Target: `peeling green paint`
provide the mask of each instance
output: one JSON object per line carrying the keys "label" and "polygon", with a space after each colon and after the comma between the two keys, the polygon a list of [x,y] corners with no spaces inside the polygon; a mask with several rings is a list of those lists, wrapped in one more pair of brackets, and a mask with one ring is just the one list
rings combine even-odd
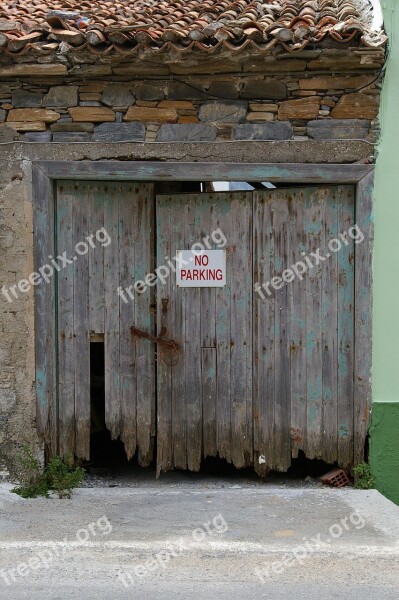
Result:
{"label": "peeling green paint", "polygon": [[310,404],[310,402],[308,407],[307,422],[310,427],[317,420],[319,412],[319,407],[315,404]]}

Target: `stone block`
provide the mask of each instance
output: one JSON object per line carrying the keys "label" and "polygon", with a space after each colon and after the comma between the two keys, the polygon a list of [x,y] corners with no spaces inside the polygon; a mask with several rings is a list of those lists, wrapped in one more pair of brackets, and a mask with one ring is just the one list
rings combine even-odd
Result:
{"label": "stone block", "polygon": [[75,108],[70,108],[69,112],[74,122],[115,122],[115,114],[110,108],[102,107],[77,107]]}
{"label": "stone block", "polygon": [[200,89],[195,85],[194,86],[179,82],[174,81],[167,83],[167,99],[186,99],[188,100],[209,99],[208,95],[204,93],[204,91]]}
{"label": "stone block", "polygon": [[245,119],[249,122],[263,122],[268,121],[266,122],[274,121],[275,117],[274,113],[255,111],[257,112],[252,112],[247,115],[247,119]]}
{"label": "stone block", "polygon": [[102,106],[101,102],[97,101],[89,100],[91,101],[81,101],[79,102],[79,106],[86,107],[100,107]]}
{"label": "stone block", "polygon": [[68,75],[68,71],[66,65],[60,64],[49,64],[45,63],[41,64],[35,63],[27,63],[25,64],[13,64],[10,66],[0,68],[0,78],[11,78],[14,80],[20,77],[33,77],[38,76],[43,77]]}
{"label": "stone block", "polygon": [[93,137],[94,141],[112,142],[129,141],[144,141],[146,132],[144,124],[139,122],[133,122],[131,123],[105,123],[96,127]]}
{"label": "stone block", "polygon": [[239,101],[213,101],[205,103],[200,107],[199,114],[199,119],[204,122],[225,123],[239,123],[244,121],[247,113],[247,103]]}
{"label": "stone block", "polygon": [[3,125],[16,131],[46,131],[47,127],[45,122],[16,122],[8,121]]}
{"label": "stone block", "polygon": [[158,105],[159,108],[168,108],[175,109],[179,111],[184,110],[195,110],[195,108],[192,102],[191,101],[181,100],[162,100]]}
{"label": "stone block", "polygon": [[135,93],[138,100],[149,101],[159,101],[163,100],[165,95],[163,89],[159,86],[148,84],[143,84],[136,89]]}
{"label": "stone block", "polygon": [[323,106],[326,106],[331,108],[335,106],[336,102],[333,98],[328,97],[324,97],[321,101]]}
{"label": "stone block", "polygon": [[76,65],[69,70],[69,75],[74,76],[81,78],[103,77],[107,77],[112,75],[112,70],[111,65],[103,64],[84,64],[80,65]]}
{"label": "stone block", "polygon": [[114,85],[110,85],[105,88],[101,96],[101,102],[106,105],[112,107],[116,106],[119,107],[127,107],[133,105],[135,101],[135,99],[129,88],[123,85],[116,84]]}
{"label": "stone block", "polygon": [[181,115],[183,116],[179,116],[178,123],[198,123],[199,121],[198,117],[193,115]]}
{"label": "stone block", "polygon": [[160,104],[159,103],[158,101],[152,101],[136,100],[136,104],[137,106],[146,107],[156,107]]}
{"label": "stone block", "polygon": [[82,93],[102,93],[107,86],[107,83],[103,82],[92,82],[90,83],[86,83],[79,86],[79,92]]}
{"label": "stone block", "polygon": [[372,120],[377,117],[379,108],[379,102],[377,97],[359,93],[345,94],[338,102],[331,113],[332,117],[338,119],[368,119]]}
{"label": "stone block", "polygon": [[24,135],[24,139],[28,141],[29,142],[44,143],[51,142],[52,140],[52,132],[50,131],[44,131],[42,132],[29,132]]}
{"label": "stone block", "polygon": [[24,89],[17,89],[12,92],[12,104],[14,108],[35,108],[43,106],[42,105],[43,94],[34,93],[28,90]]}
{"label": "stone block", "polygon": [[60,114],[54,111],[48,109],[32,108],[22,108],[20,109],[14,109],[9,112],[7,121],[10,122],[49,122],[49,123],[57,121],[60,117]]}
{"label": "stone block", "polygon": [[125,121],[139,121],[143,122],[166,123],[176,123],[178,118],[177,111],[174,109],[166,109],[155,107],[144,107],[134,106],[130,107],[127,113],[124,118]]}
{"label": "stone block", "polygon": [[285,83],[275,79],[270,79],[268,80],[257,80],[247,83],[242,94],[242,97],[248,99],[269,99],[267,100],[284,99],[287,97],[287,88]]}
{"label": "stone block", "polygon": [[367,137],[369,130],[371,124],[369,120],[343,119],[344,120],[334,119],[324,119],[320,120],[314,120],[307,123],[307,133],[310,138],[318,140],[329,139],[363,139]]}
{"label": "stone block", "polygon": [[0,109],[0,122],[4,122],[6,120],[7,112],[6,110],[2,109]]}
{"label": "stone block", "polygon": [[86,132],[76,133],[78,132],[55,132],[53,135],[53,142],[65,143],[76,142],[86,142],[91,140],[91,135]]}
{"label": "stone block", "polygon": [[279,120],[300,119],[315,119],[318,115],[320,104],[320,97],[309,97],[307,98],[292,100],[288,100],[280,104],[278,115]]}
{"label": "stone block", "polygon": [[219,98],[224,99],[237,99],[239,95],[238,89],[234,83],[230,81],[213,81],[209,87],[208,94],[213,95]]}
{"label": "stone block", "polygon": [[358,76],[338,77],[340,76],[335,76],[323,77],[312,77],[299,80],[299,86],[301,90],[318,90],[337,89],[358,88],[366,85],[374,79],[366,75]]}
{"label": "stone block", "polygon": [[172,124],[162,125],[159,130],[157,136],[157,142],[178,142],[215,141],[217,134],[217,130],[215,127],[201,123],[194,123],[192,124]]}
{"label": "stone block", "polygon": [[250,103],[249,106],[250,110],[253,111],[268,112],[277,113],[278,111],[278,104],[264,103],[258,102],[260,103]]}
{"label": "stone block", "polygon": [[94,123],[74,123],[71,121],[68,122],[62,122],[64,123],[59,122],[55,124],[51,125],[51,130],[54,132],[62,132],[79,133],[83,132],[92,133],[94,130]]}
{"label": "stone block", "polygon": [[290,140],[293,136],[293,130],[291,124],[287,122],[272,122],[268,123],[249,124],[251,123],[237,125],[232,133],[235,140],[263,141],[266,140]]}
{"label": "stone block", "polygon": [[74,107],[78,105],[78,86],[55,86],[50,89],[48,94],[44,96],[43,101],[43,106],[48,107],[66,107],[64,108]]}
{"label": "stone block", "polygon": [[16,395],[12,390],[0,388],[0,414],[8,414],[15,404],[16,400]]}

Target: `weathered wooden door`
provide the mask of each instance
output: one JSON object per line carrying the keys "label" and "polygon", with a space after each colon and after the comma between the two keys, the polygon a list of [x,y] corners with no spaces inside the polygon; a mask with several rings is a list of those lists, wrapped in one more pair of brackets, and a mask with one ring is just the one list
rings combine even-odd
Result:
{"label": "weathered wooden door", "polygon": [[[57,271],[58,375],[59,452],[89,459],[90,421],[90,337],[103,334],[105,349],[105,418],[113,439],[122,439],[129,459],[136,453],[142,466],[151,463],[156,445],[157,472],[173,468],[198,470],[204,457],[218,456],[240,468],[252,465],[260,475],[271,469],[286,471],[301,449],[308,458],[317,458],[349,468],[353,465],[354,441],[361,446],[354,416],[354,277],[356,240],[347,233],[355,222],[353,186],[326,186],[225,193],[160,195],[155,199],[152,183],[77,183],[65,181],[57,184],[57,222],[56,251],[71,260]],[[176,285],[176,253],[202,243],[209,249],[226,249],[226,286],[217,288],[180,287]],[[126,290],[161,266],[163,277],[149,279],[145,289],[127,294]],[[282,280],[283,272],[302,262],[291,281]],[[130,335],[132,324],[153,340]],[[161,340],[174,340],[179,349],[165,346]],[[103,229],[109,239],[95,235]]]}
{"label": "weathered wooden door", "polygon": [[105,350],[105,421],[113,439],[120,438],[124,444],[128,458],[132,458],[137,448],[140,465],[148,465],[152,459],[152,447],[155,434],[155,370],[153,349],[146,341],[131,337],[130,328],[134,324],[150,332],[154,327],[150,296],[132,295],[126,303],[117,288],[125,289],[153,269],[153,211],[154,201],[152,184],[136,183],[107,183],[59,181],[57,187],[57,253],[70,261],[58,273],[57,293],[58,311],[58,372],[59,448],[62,455],[74,455],[87,460],[90,456],[90,342],[92,334],[103,335]]}

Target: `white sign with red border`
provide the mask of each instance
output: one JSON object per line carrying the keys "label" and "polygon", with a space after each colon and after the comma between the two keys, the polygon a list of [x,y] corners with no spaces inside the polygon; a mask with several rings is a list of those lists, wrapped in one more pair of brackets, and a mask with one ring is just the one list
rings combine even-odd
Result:
{"label": "white sign with red border", "polygon": [[177,252],[177,260],[176,283],[178,287],[210,287],[224,287],[226,284],[226,250],[181,250]]}

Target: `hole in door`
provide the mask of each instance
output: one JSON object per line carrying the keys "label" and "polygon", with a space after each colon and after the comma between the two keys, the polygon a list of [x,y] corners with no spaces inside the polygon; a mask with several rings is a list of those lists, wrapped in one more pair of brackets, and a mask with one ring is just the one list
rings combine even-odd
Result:
{"label": "hole in door", "polygon": [[126,455],[123,444],[120,440],[112,440],[110,433],[106,428],[105,417],[105,346],[104,342],[91,342],[90,347],[90,394],[91,416],[90,451],[90,469],[94,470],[98,469],[100,473],[102,469],[114,469],[128,464]]}

